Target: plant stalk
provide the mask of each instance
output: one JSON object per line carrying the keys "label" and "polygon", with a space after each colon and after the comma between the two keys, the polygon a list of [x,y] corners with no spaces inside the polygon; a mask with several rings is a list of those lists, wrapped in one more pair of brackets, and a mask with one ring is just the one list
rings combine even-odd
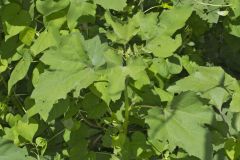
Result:
{"label": "plant stalk", "polygon": [[123,125],[123,131],[126,136],[128,132],[129,115],[130,113],[130,108],[128,96],[127,83],[126,81],[125,86],[124,93],[125,107],[125,119]]}

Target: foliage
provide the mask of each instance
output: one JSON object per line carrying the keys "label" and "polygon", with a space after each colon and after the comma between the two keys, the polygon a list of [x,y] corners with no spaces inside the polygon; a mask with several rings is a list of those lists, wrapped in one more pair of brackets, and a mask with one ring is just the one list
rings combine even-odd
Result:
{"label": "foliage", "polygon": [[240,0],[235,0],[0,0],[0,160],[7,160],[139,160],[154,160],[158,159],[173,160],[198,160],[222,160],[226,159],[233,160],[240,159],[240,87],[239,83],[240,73]]}

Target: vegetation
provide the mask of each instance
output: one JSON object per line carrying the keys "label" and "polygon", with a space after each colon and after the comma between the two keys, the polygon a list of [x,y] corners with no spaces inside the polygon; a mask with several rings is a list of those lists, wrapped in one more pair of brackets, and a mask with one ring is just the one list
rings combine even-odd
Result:
{"label": "vegetation", "polygon": [[235,0],[0,0],[0,7],[0,160],[162,160],[240,160],[240,86],[238,80],[240,76],[240,0]]}

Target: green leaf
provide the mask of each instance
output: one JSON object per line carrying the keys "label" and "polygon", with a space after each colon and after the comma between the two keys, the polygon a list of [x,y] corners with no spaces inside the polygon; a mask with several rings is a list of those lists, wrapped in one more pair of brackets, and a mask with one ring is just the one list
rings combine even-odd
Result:
{"label": "green leaf", "polygon": [[236,160],[240,158],[240,141],[233,138],[230,138],[226,140],[224,147],[225,150],[229,159],[232,160]]}
{"label": "green leaf", "polygon": [[[228,1],[220,0],[206,0],[202,1],[198,0],[191,1],[193,0],[185,0],[179,5],[187,6],[191,6],[191,7],[196,13],[199,17],[205,21],[207,21],[209,24],[216,23],[220,20],[219,19],[220,15],[218,13],[223,10],[221,8],[229,6],[227,4]],[[176,0],[175,1],[175,5],[178,5],[178,1]]]}
{"label": "green leaf", "polygon": [[8,82],[8,91],[9,95],[12,88],[17,82],[21,80],[25,77],[27,73],[29,68],[32,61],[32,58],[30,54],[29,50],[24,50],[24,53],[22,58],[18,63],[11,74],[10,78]]}
{"label": "green leaf", "polygon": [[[234,88],[229,86],[235,85],[234,78],[225,73],[223,69],[219,67],[199,67],[198,70],[187,77],[184,78],[177,81],[175,85],[169,87],[167,91],[176,92],[192,91],[199,92],[206,92],[216,87],[225,87],[231,90]],[[236,87],[235,87],[236,89],[238,88]]]}
{"label": "green leaf", "polygon": [[0,59],[0,73],[4,72],[4,70],[5,72],[8,66],[8,61],[4,59]]}
{"label": "green leaf", "polygon": [[214,105],[215,105],[220,111],[223,104],[224,103],[228,100],[230,95],[229,94],[225,89],[220,87],[216,87],[216,88],[211,89],[203,94],[203,97],[207,99],[210,99],[210,103]]}
{"label": "green leaf", "polygon": [[38,147],[42,147],[41,148],[40,152],[41,150],[41,155],[43,155],[47,148],[47,144],[48,144],[46,139],[45,139],[41,137],[37,137],[35,141],[35,142]]}
{"label": "green leaf", "polygon": [[99,37],[97,36],[93,38],[88,40],[84,41],[84,45],[86,52],[87,52],[93,66],[94,65],[95,67],[99,67],[104,64],[105,64],[106,60],[105,62],[105,57],[104,55],[108,48],[109,47],[105,44],[107,43],[103,44],[102,44]]}
{"label": "green leaf", "polygon": [[28,154],[27,150],[24,146],[24,148],[19,148],[13,144],[10,141],[6,140],[2,139],[4,138],[0,138],[0,159],[3,160],[13,160],[26,159],[26,157]]}
{"label": "green leaf", "polygon": [[239,132],[240,130],[240,112],[233,114],[232,123],[233,128],[237,131]]}
{"label": "green leaf", "polygon": [[232,112],[240,112],[240,93],[238,92],[237,92],[233,94],[232,101],[231,101],[229,110]]}
{"label": "green leaf", "polygon": [[70,30],[74,29],[77,24],[77,20],[82,16],[92,16],[94,17],[96,13],[96,7],[95,5],[90,3],[85,0],[71,0],[70,6],[69,9],[67,16],[67,20],[68,26]]}
{"label": "green leaf", "polygon": [[[173,9],[163,11],[159,18],[160,23],[159,24],[160,29],[159,29],[160,34],[165,34],[169,36],[171,36],[179,29],[183,27],[184,27],[185,23],[187,20],[191,15],[193,11],[191,6],[186,5],[184,6],[178,6],[171,8]],[[182,15],[180,16],[175,16],[177,15]]]}
{"label": "green leaf", "polygon": [[148,135],[150,140],[154,140],[169,141],[170,144],[181,147],[182,148],[190,154],[188,155],[193,155],[201,159],[211,159],[212,154],[212,150],[211,143],[209,138],[207,129],[203,126],[205,123],[210,124],[213,116],[211,108],[205,105],[205,103],[198,96],[191,92],[185,92],[174,98],[171,104],[166,108],[162,110],[158,107],[149,110],[146,118],[146,122],[149,126]]}
{"label": "green leaf", "polygon": [[69,5],[69,0],[62,0],[58,1],[48,0],[37,0],[36,3],[36,7],[39,12],[45,16],[47,16],[51,14],[61,10],[65,8]]}
{"label": "green leaf", "polygon": [[[142,31],[143,31],[142,35],[145,37],[149,37],[149,33],[152,37],[155,34],[154,38],[149,39],[146,44],[145,50],[149,52],[153,52],[154,55],[158,57],[163,57],[163,58],[171,56],[177,49],[177,48],[181,46],[182,42],[181,36],[179,35],[176,36],[175,39],[171,37],[176,31],[184,26],[187,19],[191,16],[192,12],[192,11],[191,7],[186,5],[186,6],[175,7],[169,10],[165,11],[160,15],[159,20],[160,22],[157,28],[154,24],[154,20],[150,21],[155,27],[154,27],[148,31],[144,31],[145,27],[141,24],[147,22],[140,22],[140,26]],[[151,18],[156,19],[156,15],[151,15]],[[182,15],[179,17],[174,15]]]}
{"label": "green leaf", "polygon": [[169,57],[172,55],[173,55],[174,51],[175,51],[181,46],[182,42],[181,36],[179,35],[177,35],[175,39],[174,39],[169,36],[163,35],[159,37],[157,37],[149,41],[148,42],[145,48],[148,51],[153,52],[153,53],[156,57],[160,57],[164,58]]}
{"label": "green leaf", "polygon": [[22,9],[18,4],[14,3],[11,3],[5,6],[4,7],[2,11],[1,16],[4,25],[4,29],[6,33],[6,36],[9,38],[20,33],[21,31],[25,29],[25,27],[29,25],[31,21],[31,19],[30,15],[27,11]]}
{"label": "green leaf", "polygon": [[127,159],[128,157],[132,157],[132,159],[136,159],[141,157],[141,153],[142,155],[146,150],[147,148],[148,150],[148,147],[146,143],[146,138],[144,134],[140,132],[134,132],[131,137],[131,140],[129,144],[126,144],[124,148],[123,147],[124,152],[122,153],[127,152],[122,156],[125,157]]}
{"label": "green leaf", "polygon": [[35,34],[35,29],[34,29],[30,27],[26,27],[23,31],[20,32],[19,38],[22,42],[28,46],[30,46],[34,38]]}
{"label": "green leaf", "polygon": [[[141,58],[132,58],[134,59],[130,59],[127,63],[127,66],[117,66],[109,69],[107,73],[109,84],[109,92],[111,96],[112,100],[114,100],[114,101],[120,98],[121,94],[125,87],[125,81],[128,75],[131,78],[136,81],[143,78],[142,77],[142,76],[145,72],[146,65],[145,64]],[[149,83],[149,80],[147,79],[146,83]],[[117,73],[119,74],[116,74]]]}
{"label": "green leaf", "polygon": [[[109,92],[111,96],[112,101],[113,100],[116,100],[120,98],[122,90],[123,91],[125,87],[125,82],[127,74],[124,67],[115,67],[113,68],[112,68],[108,71],[107,76],[108,74],[109,88]],[[118,73],[117,75],[115,74]]]}
{"label": "green leaf", "polygon": [[50,66],[50,70],[46,71],[42,74],[41,74],[38,82],[33,92],[31,97],[35,99],[36,103],[36,108],[38,108],[40,115],[46,120],[51,109],[54,103],[55,103],[60,99],[65,99],[67,94],[72,91],[76,91],[79,95],[80,90],[87,87],[93,83],[97,78],[97,76],[93,69],[88,67],[88,61],[87,56],[82,45],[78,44],[83,40],[79,32],[77,32],[62,38],[62,45],[57,48],[53,48],[45,52],[45,53],[41,59],[42,62]]}
{"label": "green leaf", "polygon": [[80,91],[82,89],[87,87],[92,84],[95,79],[96,79],[96,75],[93,70],[88,68],[81,70],[83,69],[77,70],[80,68],[75,68],[77,69],[70,72],[63,71],[59,71],[51,72],[47,71],[40,75],[40,77],[39,81],[34,90],[31,97],[35,99],[36,104],[35,109],[35,114],[38,113],[41,115],[44,120],[47,120],[49,113],[52,109],[54,103],[55,104],[60,99],[65,99],[67,94],[68,93],[74,90],[76,91]]}
{"label": "green leaf", "polygon": [[128,0],[111,0],[113,1],[105,0],[94,0],[94,3],[101,5],[103,8],[108,9],[112,9],[118,11],[120,11],[124,9],[124,8],[127,4],[126,1]]}
{"label": "green leaf", "polygon": [[240,25],[238,24],[232,24],[230,21],[228,25],[228,26],[230,30],[229,33],[237,37],[240,37]]}
{"label": "green leaf", "polygon": [[95,133],[95,131],[87,126],[83,124],[79,124],[79,127],[71,132],[70,134],[70,138],[68,142],[67,142],[68,144],[70,156],[70,160],[88,159],[90,157],[88,149],[88,142],[87,137],[92,136],[93,133]]}
{"label": "green leaf", "polygon": [[[196,3],[194,1],[190,2],[193,3],[194,7],[194,9],[199,16],[204,20],[206,20],[208,23],[212,24],[210,23],[216,23],[218,22],[220,18],[219,19],[220,15],[218,13],[222,7],[221,6],[221,5],[225,5],[226,4],[224,0],[206,0],[208,1],[204,1],[208,4],[214,4],[212,5],[205,5],[200,3],[202,2]],[[214,6],[215,3],[218,6]]]}
{"label": "green leaf", "polygon": [[125,44],[128,43],[129,40],[138,33],[139,29],[139,25],[136,19],[134,18],[130,19],[128,22],[128,23],[121,22],[120,20],[115,17],[114,17],[109,13],[111,12],[107,12],[105,13],[105,17],[107,24],[108,24],[113,28],[113,32],[107,32],[107,37],[113,41],[114,42]]}
{"label": "green leaf", "polygon": [[[67,112],[68,109],[72,106],[74,106],[75,107],[73,103],[68,99],[70,98],[65,99],[67,100],[59,100],[58,103],[54,104],[54,105],[49,113],[47,121],[50,122],[58,118],[63,115],[63,114]],[[35,113],[37,113],[36,111]]]}
{"label": "green leaf", "polygon": [[154,88],[154,90],[159,96],[162,102],[166,102],[164,101],[169,102],[173,99],[173,95],[170,93],[160,88]]}
{"label": "green leaf", "polygon": [[94,88],[93,86],[90,88],[93,93],[99,97],[100,97],[108,106],[111,100],[110,93],[109,95],[108,88],[108,82],[107,82],[105,77],[107,76],[101,76],[98,81],[99,82],[94,83]]}
{"label": "green leaf", "polygon": [[21,121],[18,121],[17,125],[16,126],[16,132],[21,136],[27,140],[31,142],[32,141],[34,136],[38,129],[38,124],[30,123],[29,124]]}
{"label": "green leaf", "polygon": [[57,33],[55,28],[49,28],[49,29],[42,32],[41,33],[37,39],[36,39],[34,43],[31,47],[32,48],[30,48],[34,56],[38,55],[38,54],[47,49],[50,47],[55,46],[57,46],[59,42],[59,36],[60,38],[58,31]]}
{"label": "green leaf", "polygon": [[158,13],[153,13],[145,14],[142,12],[138,12],[134,17],[134,21],[135,19],[138,23],[140,27],[139,33],[138,33],[141,37],[141,38],[145,40],[149,40],[153,38],[157,35],[159,31],[158,22]]}
{"label": "green leaf", "polygon": [[82,102],[82,105],[84,109],[85,111],[86,109],[87,115],[90,119],[91,118],[95,119],[100,118],[107,112],[107,107],[106,103],[102,101],[96,96],[91,93],[90,93],[88,94],[84,97],[84,98]]}
{"label": "green leaf", "polygon": [[240,16],[240,1],[236,0],[229,0],[229,2],[231,5],[231,7],[234,13],[234,18],[236,18]]}

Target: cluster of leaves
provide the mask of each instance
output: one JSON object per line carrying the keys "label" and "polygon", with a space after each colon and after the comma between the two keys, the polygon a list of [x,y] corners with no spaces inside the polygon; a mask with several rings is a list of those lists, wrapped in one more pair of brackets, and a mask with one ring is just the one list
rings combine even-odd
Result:
{"label": "cluster of leaves", "polygon": [[0,160],[7,160],[154,160],[158,159],[175,160],[222,160],[226,159],[233,160],[240,159],[240,86],[238,80],[240,76],[240,0],[235,0],[0,0],[0,138]]}

